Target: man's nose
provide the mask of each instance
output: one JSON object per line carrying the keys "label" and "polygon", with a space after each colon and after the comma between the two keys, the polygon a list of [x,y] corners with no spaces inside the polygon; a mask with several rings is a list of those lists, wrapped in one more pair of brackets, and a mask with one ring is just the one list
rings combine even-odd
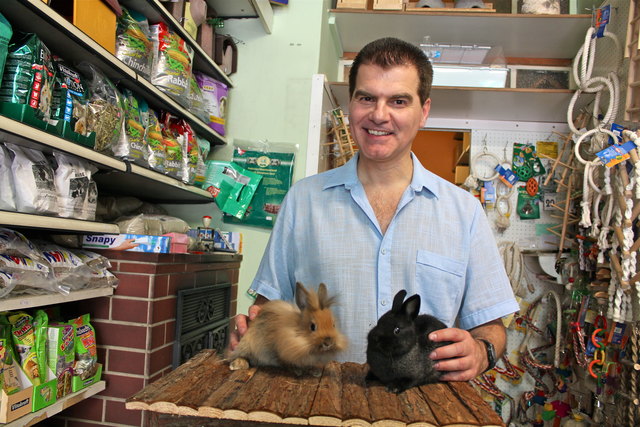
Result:
{"label": "man's nose", "polygon": [[388,107],[385,102],[377,102],[371,112],[371,120],[375,122],[383,122],[388,120],[389,114]]}

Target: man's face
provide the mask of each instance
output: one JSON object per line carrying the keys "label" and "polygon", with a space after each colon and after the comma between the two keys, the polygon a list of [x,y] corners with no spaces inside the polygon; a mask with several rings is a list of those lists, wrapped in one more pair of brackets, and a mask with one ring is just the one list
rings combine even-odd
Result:
{"label": "man's face", "polygon": [[360,155],[369,160],[383,162],[402,158],[410,152],[412,142],[418,130],[424,125],[430,109],[430,98],[422,106],[418,94],[419,78],[416,68],[412,66],[397,66],[387,69],[368,64],[359,66],[354,93],[349,105],[349,119],[352,134],[360,150]]}

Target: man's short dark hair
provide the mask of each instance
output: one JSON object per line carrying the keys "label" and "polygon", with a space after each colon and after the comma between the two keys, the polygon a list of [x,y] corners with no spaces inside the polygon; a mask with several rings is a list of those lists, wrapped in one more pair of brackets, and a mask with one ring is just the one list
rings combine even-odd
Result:
{"label": "man's short dark hair", "polygon": [[414,66],[418,72],[419,78],[418,94],[422,105],[429,99],[433,76],[433,69],[428,58],[422,50],[414,45],[396,38],[388,37],[375,40],[369,43],[356,55],[349,73],[349,96],[352,97],[355,89],[357,75],[360,65],[376,65],[386,69],[396,66]]}

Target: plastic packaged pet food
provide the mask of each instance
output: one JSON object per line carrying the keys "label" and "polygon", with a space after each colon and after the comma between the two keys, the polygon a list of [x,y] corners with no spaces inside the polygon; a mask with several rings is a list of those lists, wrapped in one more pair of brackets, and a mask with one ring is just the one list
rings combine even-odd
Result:
{"label": "plastic packaged pet food", "polygon": [[72,388],[72,384],[73,367],[75,356],[75,350],[74,346],[75,336],[75,331],[73,326],[68,324],[54,323],[48,325],[47,332],[47,361],[49,368],[56,375],[57,381],[57,399],[71,392]]}
{"label": "plastic packaged pet food", "polygon": [[75,344],[74,342],[75,352],[74,375],[79,376],[83,381],[95,375],[97,368],[97,349],[96,344],[95,331],[90,322],[90,315],[86,314],[68,322],[75,327]]}
{"label": "plastic packaged pet food", "polygon": [[232,162],[226,162],[211,160],[207,162],[207,172],[203,188],[210,192],[219,208],[223,212],[241,219],[244,215],[255,193],[255,191],[261,180],[262,176],[244,169]]}
{"label": "plastic packaged pet food", "polygon": [[2,83],[0,87],[0,102],[28,105],[36,111],[36,117],[46,121],[50,120],[54,79],[54,68],[50,51],[34,33],[16,33],[10,43]]}
{"label": "plastic packaged pet food", "polygon": [[144,137],[148,152],[148,161],[149,167],[158,172],[163,173],[165,172],[165,168],[166,152],[165,147],[162,141],[162,129],[159,122],[157,114],[154,110],[148,107],[147,103],[143,100],[140,101],[140,107],[142,122],[145,129]]}
{"label": "plastic packaged pet food", "polygon": [[238,223],[266,227],[273,227],[282,202],[291,185],[293,174],[294,158],[295,154],[290,151],[291,145],[282,146],[280,152],[277,144],[271,144],[263,151],[257,146],[252,149],[247,149],[237,146],[233,155],[233,162],[250,171],[263,176],[261,183],[260,183],[245,215],[242,219],[227,215],[223,216],[224,223]]}
{"label": "plastic packaged pet food", "polygon": [[91,277],[91,270],[86,266],[82,260],[71,251],[53,243],[38,240],[37,244],[43,255],[52,268],[56,279],[60,285],[65,286],[71,289],[76,290],[83,288],[87,284]]}
{"label": "plastic packaged pet food", "polygon": [[185,41],[172,31],[163,22],[150,26],[151,32],[151,39],[153,43],[154,60],[152,70],[151,82],[158,88],[172,97],[182,106],[188,107],[189,103],[190,80],[192,72],[193,49],[185,43]]}
{"label": "plastic packaged pet food", "polygon": [[0,209],[11,211],[16,211],[15,194],[14,196],[15,188],[11,167],[12,163],[8,149],[2,144],[0,144],[0,182],[5,183],[0,186]]}
{"label": "plastic packaged pet food", "polygon": [[163,127],[171,132],[175,136],[177,141],[180,145],[182,152],[182,181],[188,184],[192,184],[195,179],[196,172],[199,154],[197,143],[195,139],[195,134],[189,124],[183,119],[178,118],[169,113],[165,113],[164,118]]}
{"label": "plastic packaged pet food", "polygon": [[54,123],[61,120],[75,124],[73,112],[74,106],[85,104],[87,95],[86,91],[87,89],[82,77],[79,72],[63,62],[61,58],[54,56],[54,64],[56,72],[53,90],[51,119]]}
{"label": "plastic packaged pet food", "polygon": [[55,180],[60,208],[59,215],[66,218],[87,219],[84,211],[86,198],[88,197],[89,187],[92,173],[97,170],[95,167],[82,159],[59,152],[53,153],[57,166],[55,172]]}
{"label": "plastic packaged pet food", "polygon": [[48,215],[57,215],[58,209],[57,192],[55,186],[53,169],[42,152],[10,143],[5,143],[6,147],[15,154],[12,163],[12,171],[13,181],[16,185],[15,192],[16,209],[20,212],[27,213],[34,213]]}
{"label": "plastic packaged pet food", "polygon": [[193,185],[200,188],[204,185],[204,183],[206,172],[206,160],[210,151],[210,142],[207,140],[196,135],[196,141],[198,146],[199,154],[197,161],[196,171],[195,178]]}
{"label": "plastic packaged pet food", "polygon": [[20,360],[20,364],[24,372],[34,385],[40,385],[42,380],[35,349],[36,342],[35,329],[32,317],[26,313],[22,312],[18,312],[13,314],[8,315],[8,319],[11,325],[12,338]]}
{"label": "plastic packaged pet food", "polygon": [[[165,125],[162,127],[163,143],[166,155],[165,164],[165,174],[182,181],[183,173],[183,153],[182,146],[178,139],[179,135],[170,127]],[[161,122],[166,123],[168,122],[170,114],[166,112],[162,112]]]}
{"label": "plastic packaged pet food", "polygon": [[16,284],[16,280],[14,280],[14,274],[4,271],[0,269],[0,299],[11,293]]}
{"label": "plastic packaged pet food", "polygon": [[195,74],[197,82],[202,92],[204,101],[204,109],[208,119],[205,121],[210,127],[221,135],[225,136],[225,129],[228,89],[226,85],[204,74],[196,72]]}
{"label": "plastic packaged pet food", "polygon": [[9,43],[13,33],[12,28],[10,24],[2,14],[0,14],[0,85],[2,81],[2,77],[4,70],[6,59],[8,52]]}
{"label": "plastic packaged pet food", "polygon": [[17,231],[7,228],[0,228],[0,254],[22,256],[26,256],[35,259],[44,260],[44,259],[36,246],[21,233]]}
{"label": "plastic packaged pet food", "polygon": [[86,79],[91,95],[86,105],[74,107],[74,115],[77,119],[75,131],[82,135],[87,136],[94,131],[96,135],[94,150],[101,152],[112,149],[119,139],[124,117],[122,98],[114,84],[93,65],[87,62],[83,62],[78,65],[78,69],[82,72]]}
{"label": "plastic packaged pet food", "polygon": [[94,221],[96,217],[97,204],[98,198],[98,191],[96,182],[90,179],[87,195],[84,202],[83,207],[82,214],[80,218],[85,220]]}
{"label": "plastic packaged pet food", "polygon": [[205,111],[204,99],[202,91],[199,86],[194,75],[193,74],[190,80],[189,101],[189,110],[197,117],[202,120],[206,123],[208,123],[208,115]]}
{"label": "plastic packaged pet food", "polygon": [[122,7],[122,15],[118,17],[117,22],[116,57],[146,79],[150,79],[152,62],[153,62],[153,45],[147,32],[133,16],[126,8]]}
{"label": "plastic packaged pet food", "polygon": [[113,150],[114,156],[131,161],[144,167],[148,166],[148,150],[144,136],[145,132],[139,106],[139,101],[129,89],[125,88],[122,91],[124,110],[124,119],[118,143],[114,145]]}

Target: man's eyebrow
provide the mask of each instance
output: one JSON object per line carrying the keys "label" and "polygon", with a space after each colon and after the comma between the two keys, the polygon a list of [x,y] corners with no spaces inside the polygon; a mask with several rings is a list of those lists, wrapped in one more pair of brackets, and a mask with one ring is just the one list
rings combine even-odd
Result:
{"label": "man's eyebrow", "polygon": [[374,96],[368,92],[359,89],[355,91],[353,96],[356,97],[363,96],[367,97],[371,97],[373,98]]}

